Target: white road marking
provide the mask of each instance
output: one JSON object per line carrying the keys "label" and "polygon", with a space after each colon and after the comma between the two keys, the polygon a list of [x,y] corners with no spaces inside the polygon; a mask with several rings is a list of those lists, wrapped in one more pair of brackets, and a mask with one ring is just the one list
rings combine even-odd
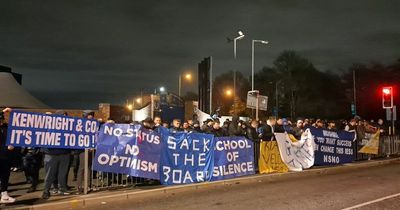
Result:
{"label": "white road marking", "polygon": [[387,196],[377,199],[363,203],[350,207],[342,209],[343,210],[350,210],[358,208],[372,204],[378,202],[388,199],[393,198],[399,196],[400,196],[400,193],[396,193],[398,194],[395,194]]}

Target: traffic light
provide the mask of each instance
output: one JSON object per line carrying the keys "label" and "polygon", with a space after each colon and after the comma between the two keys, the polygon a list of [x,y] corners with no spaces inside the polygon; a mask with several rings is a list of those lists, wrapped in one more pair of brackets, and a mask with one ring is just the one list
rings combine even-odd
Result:
{"label": "traffic light", "polygon": [[382,90],[382,104],[384,109],[391,108],[393,108],[393,89],[390,85],[390,87],[383,87]]}

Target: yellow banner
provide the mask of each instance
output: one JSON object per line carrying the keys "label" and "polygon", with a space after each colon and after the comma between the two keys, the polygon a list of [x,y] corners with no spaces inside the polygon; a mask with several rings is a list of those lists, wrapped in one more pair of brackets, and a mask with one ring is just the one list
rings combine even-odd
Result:
{"label": "yellow banner", "polygon": [[380,132],[379,130],[374,134],[372,134],[370,139],[366,145],[362,147],[359,151],[359,153],[373,154],[377,155],[379,150],[379,142]]}
{"label": "yellow banner", "polygon": [[277,142],[275,141],[263,141],[265,142],[261,142],[260,146],[261,148],[260,152],[259,165],[259,171],[262,175],[264,173],[283,172],[288,172],[288,168],[284,162],[282,161]]}

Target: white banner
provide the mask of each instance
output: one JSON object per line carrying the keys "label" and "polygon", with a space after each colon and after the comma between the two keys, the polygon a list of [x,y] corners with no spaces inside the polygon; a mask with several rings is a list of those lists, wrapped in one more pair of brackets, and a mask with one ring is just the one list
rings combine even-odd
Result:
{"label": "white banner", "polygon": [[309,129],[307,129],[302,135],[300,140],[295,139],[292,134],[282,133],[275,133],[276,140],[277,140],[280,153],[283,161],[288,167],[290,171],[301,171],[305,169],[309,168],[314,165],[314,158],[315,160],[314,153],[315,145],[313,137]]}

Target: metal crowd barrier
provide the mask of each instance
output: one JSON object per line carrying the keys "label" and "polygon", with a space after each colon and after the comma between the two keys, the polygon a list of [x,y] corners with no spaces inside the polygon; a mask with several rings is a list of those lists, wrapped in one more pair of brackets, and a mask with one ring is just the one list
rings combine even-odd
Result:
{"label": "metal crowd barrier", "polygon": [[[135,187],[135,186],[147,184],[149,180],[144,178],[134,177],[122,174],[116,173],[94,171],[92,167],[92,160],[95,155],[95,150],[85,149],[85,165],[83,185],[84,195],[91,191],[95,191],[111,189],[116,189],[126,187]],[[358,153],[362,146],[359,140],[355,145],[355,160],[358,161],[363,160],[367,160],[373,158],[379,158],[388,157],[391,155],[400,155],[400,136],[380,136],[379,155],[373,155]]]}
{"label": "metal crowd barrier", "polygon": [[391,155],[399,155],[400,153],[400,137],[398,136],[384,136],[382,137],[381,138],[382,148],[381,152],[382,150],[383,155],[387,156],[387,157]]}
{"label": "metal crowd barrier", "polygon": [[130,176],[128,175],[116,173],[104,172],[94,171],[92,167],[92,160],[95,155],[95,150],[85,149],[85,166],[83,184],[83,193],[86,194],[90,192],[98,191],[102,190],[115,189],[127,187],[133,187],[147,183],[150,180],[143,178]]}
{"label": "metal crowd barrier", "polygon": [[359,153],[358,151],[364,146],[365,142],[365,141],[361,140],[363,141],[358,140],[355,145],[354,149],[355,149],[355,161],[366,160],[375,158],[379,158],[388,157],[391,155],[400,155],[400,137],[398,136],[382,136],[380,137],[379,146],[379,150],[378,155],[374,155]]}

